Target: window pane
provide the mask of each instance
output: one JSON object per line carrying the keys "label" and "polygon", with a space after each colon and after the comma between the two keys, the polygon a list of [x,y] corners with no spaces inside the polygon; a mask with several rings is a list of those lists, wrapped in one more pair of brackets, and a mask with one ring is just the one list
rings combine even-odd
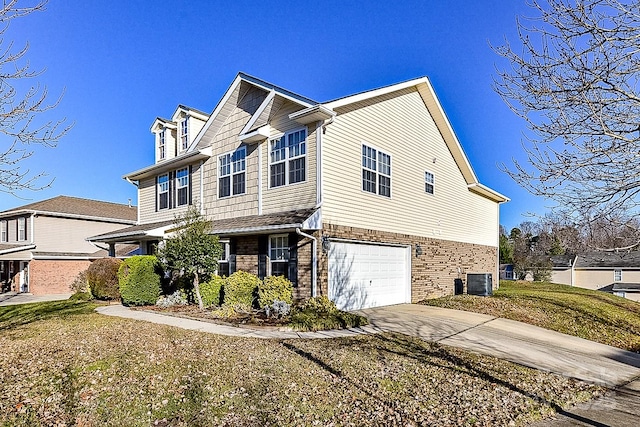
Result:
{"label": "window pane", "polygon": [[363,190],[369,192],[376,193],[376,176],[375,172],[370,171],[366,170],[363,169]]}
{"label": "window pane", "polygon": [[166,193],[161,193],[159,196],[159,209],[164,209],[168,208],[168,192],[164,192]]}
{"label": "window pane", "polygon": [[282,163],[272,164],[270,170],[270,179],[271,187],[276,187],[280,186],[285,185],[285,164],[283,161]]}
{"label": "window pane", "polygon": [[178,197],[177,202],[178,206],[188,205],[188,188],[179,188],[177,194]]}
{"label": "window pane", "polygon": [[303,156],[302,158],[298,158],[290,161],[289,166],[289,184],[294,183],[301,182],[305,180],[305,159]]}
{"label": "window pane", "polygon": [[245,171],[246,165],[246,160],[245,162],[246,154],[246,149],[242,148],[233,153],[232,157],[233,167],[233,171],[234,173],[241,172]]}
{"label": "window pane", "polygon": [[366,168],[375,171],[376,169],[376,165],[377,161],[376,156],[376,150],[369,147],[363,145],[363,156],[362,165]]}
{"label": "window pane", "polygon": [[391,157],[387,154],[380,152],[378,153],[379,157],[379,170],[381,174],[387,175],[391,175]]}
{"label": "window pane", "polygon": [[270,238],[270,255],[271,261],[278,260],[288,260],[289,256],[288,240],[288,236],[278,236]]}
{"label": "window pane", "polygon": [[279,162],[285,159],[286,152],[285,149],[285,141],[284,136],[276,140],[271,141],[270,158],[271,163]]}
{"label": "window pane", "polygon": [[300,130],[302,131],[295,132],[288,135],[288,140],[289,154],[288,152],[290,158],[300,156],[306,154],[306,145],[305,141],[306,135],[306,130]]}
{"label": "window pane", "polygon": [[219,158],[220,168],[220,176],[222,176],[229,175],[231,170],[231,165],[230,164],[231,158],[230,154],[225,154],[227,155],[224,155]]}
{"label": "window pane", "polygon": [[221,177],[219,180],[219,197],[225,197],[230,196],[230,189],[231,191],[230,182],[230,178],[231,177],[227,176],[225,177]]}
{"label": "window pane", "polygon": [[245,173],[243,172],[244,173],[234,174],[233,177],[233,193],[234,195],[243,194],[245,193]]}
{"label": "window pane", "polygon": [[379,179],[379,194],[383,196],[390,197],[391,180],[392,179],[388,177],[380,174]]}
{"label": "window pane", "polygon": [[271,275],[274,276],[283,276],[288,279],[288,262],[272,262],[271,265]]}

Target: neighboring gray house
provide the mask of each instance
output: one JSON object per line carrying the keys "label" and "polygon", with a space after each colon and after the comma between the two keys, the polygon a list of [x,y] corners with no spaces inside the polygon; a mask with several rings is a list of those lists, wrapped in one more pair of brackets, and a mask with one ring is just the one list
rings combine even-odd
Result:
{"label": "neighboring gray house", "polygon": [[143,252],[152,252],[177,215],[196,205],[211,221],[225,248],[220,264],[221,275],[243,269],[261,276],[284,275],[294,283],[296,300],[325,294],[341,308],[353,309],[409,302],[453,294],[455,280],[466,281],[466,273],[489,273],[498,276],[498,245],[499,205],[509,199],[480,183],[427,78],[423,77],[321,103],[240,72],[209,115],[180,105],[171,119],[155,119],[152,129],[156,163],[123,176],[138,187],[138,223],[129,229],[93,236],[92,241],[112,244],[129,242],[139,244]]}
{"label": "neighboring gray house", "polygon": [[565,255],[552,257],[553,267],[551,282],[580,287],[589,289],[606,291],[636,301],[640,301],[640,252],[636,251],[614,252],[595,251],[575,256],[571,255]]}

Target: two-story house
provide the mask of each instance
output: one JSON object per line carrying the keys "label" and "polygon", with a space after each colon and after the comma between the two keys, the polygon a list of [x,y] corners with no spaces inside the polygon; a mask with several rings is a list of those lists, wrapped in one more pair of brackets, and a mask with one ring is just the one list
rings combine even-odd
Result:
{"label": "two-story house", "polygon": [[[90,236],[100,233],[112,232],[135,224],[137,219],[137,208],[128,205],[64,196],[52,198],[0,212],[0,283],[3,291],[29,292],[35,295],[68,293],[72,282],[80,272],[86,270],[92,261],[109,255],[107,246],[101,247],[86,240]],[[119,249],[125,252],[138,249],[122,245]]]}
{"label": "two-story house", "polygon": [[189,109],[183,106],[185,126],[178,119],[154,121],[156,163],[123,176],[138,187],[139,224],[124,230],[93,237],[94,241],[112,244],[125,242],[140,243],[142,250],[149,253],[171,228],[174,217],[194,204],[210,219],[225,248],[219,274],[244,270],[260,275],[286,275],[294,284],[297,299],[326,294],[342,308],[351,309],[408,302],[454,293],[454,281],[466,281],[467,273],[490,273],[497,284],[499,205],[508,198],[480,184],[430,84],[425,77],[321,103],[240,72],[208,117],[191,115]]}

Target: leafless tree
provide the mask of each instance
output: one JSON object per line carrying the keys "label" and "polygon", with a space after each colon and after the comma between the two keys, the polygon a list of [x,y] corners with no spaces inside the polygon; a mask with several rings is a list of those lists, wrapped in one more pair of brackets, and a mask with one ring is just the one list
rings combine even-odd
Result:
{"label": "leafless tree", "polygon": [[[66,125],[64,119],[56,121],[50,120],[39,120],[43,113],[54,108],[58,105],[60,98],[52,102],[48,101],[49,94],[46,87],[40,87],[37,83],[31,86],[23,84],[25,80],[31,80],[41,75],[43,71],[33,71],[25,57],[29,48],[28,43],[20,49],[15,49],[12,42],[7,42],[4,38],[12,21],[38,11],[44,10],[47,0],[37,0],[25,5],[23,0],[4,0],[0,6],[0,148],[0,191],[12,194],[22,190],[38,190],[50,185],[51,181],[41,182],[45,172],[33,173],[23,167],[23,161],[33,156],[35,146],[55,147],[61,137],[69,131],[71,125]],[[20,90],[24,86],[28,89]]]}
{"label": "leafless tree", "polygon": [[[640,0],[529,0],[533,16],[517,19],[519,42],[516,46],[507,42],[493,49],[509,62],[510,66],[497,72],[493,87],[515,114],[527,123],[523,144],[529,162],[523,163],[514,160],[513,167],[501,166],[513,179],[533,194],[555,200],[565,214],[584,224],[599,224],[600,228],[613,218],[626,221],[620,224],[613,222],[613,229],[630,229],[635,223],[640,196]],[[632,236],[621,244],[627,246],[639,243],[637,230]]]}

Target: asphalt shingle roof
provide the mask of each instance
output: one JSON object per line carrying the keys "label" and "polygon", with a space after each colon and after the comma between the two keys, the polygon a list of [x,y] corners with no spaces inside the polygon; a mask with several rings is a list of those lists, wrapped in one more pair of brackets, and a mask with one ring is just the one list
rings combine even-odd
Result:
{"label": "asphalt shingle roof", "polygon": [[99,218],[119,219],[130,221],[137,221],[137,208],[134,206],[109,202],[66,196],[61,195],[50,199],[32,203],[0,212],[0,215],[5,216],[13,212],[24,211],[51,212],[51,213],[75,215]]}

